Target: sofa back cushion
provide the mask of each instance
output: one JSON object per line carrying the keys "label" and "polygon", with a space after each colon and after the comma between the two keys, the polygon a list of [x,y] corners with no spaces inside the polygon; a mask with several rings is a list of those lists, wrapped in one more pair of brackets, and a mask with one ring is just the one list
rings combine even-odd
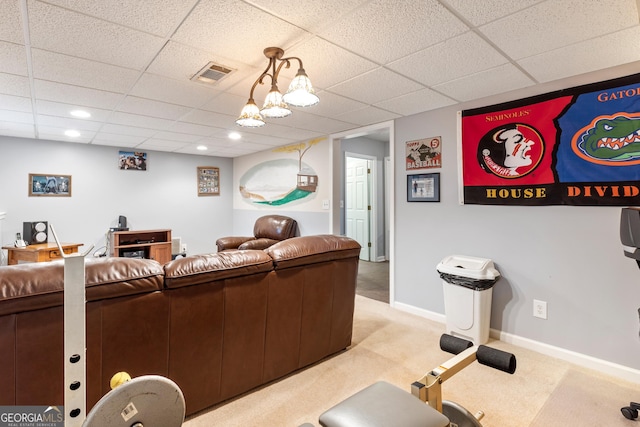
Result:
{"label": "sofa back cushion", "polygon": [[280,215],[267,215],[257,219],[254,225],[254,236],[257,238],[263,238],[277,240],[284,240],[295,236],[297,228],[297,222],[293,219],[289,217]]}
{"label": "sofa back cushion", "polygon": [[175,288],[200,284],[219,280],[265,272],[273,271],[273,259],[261,250],[240,250],[236,251],[228,251],[201,255],[197,255],[176,259],[164,265],[166,288]]}
{"label": "sofa back cushion", "polygon": [[359,257],[361,246],[354,240],[345,236],[327,235],[314,235],[291,238],[275,244],[264,251],[273,259],[274,263],[275,269],[289,268],[298,266],[354,257]]}
{"label": "sofa back cushion", "polygon": [[[0,316],[8,314],[41,309],[63,305],[64,297],[64,261],[55,262],[22,264],[0,267]],[[87,302],[161,290],[163,282],[163,270],[161,265],[154,260],[125,258],[88,258],[85,265],[86,298]]]}

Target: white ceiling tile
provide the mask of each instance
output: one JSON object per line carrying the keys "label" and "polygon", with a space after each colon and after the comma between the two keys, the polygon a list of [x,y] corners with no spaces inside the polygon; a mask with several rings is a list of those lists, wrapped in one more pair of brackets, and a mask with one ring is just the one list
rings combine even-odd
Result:
{"label": "white ceiling tile", "polygon": [[38,99],[46,100],[74,105],[81,107],[89,107],[107,110],[113,110],[124,97],[122,94],[76,86],[42,80],[34,80],[35,93]]}
{"label": "white ceiling tile", "polygon": [[92,1],[80,0],[46,0],[50,3],[119,24],[129,27],[161,36],[169,36],[171,31],[181,22],[193,6],[198,0],[153,0],[135,1],[109,0]]}
{"label": "white ceiling tile", "polygon": [[[507,59],[484,40],[473,32],[468,32],[388,64],[388,67],[408,77],[430,86],[471,74],[507,63]],[[459,66],[464,63],[464,67]]]}
{"label": "white ceiling tile", "polygon": [[207,137],[202,139],[198,142],[198,145],[203,145],[209,148],[216,147],[226,147],[232,144],[234,142],[225,137]]}
{"label": "white ceiling tile", "polygon": [[507,64],[488,70],[435,86],[432,88],[458,101],[467,101],[526,87],[533,85],[533,81],[511,64]]}
{"label": "white ceiling tile", "polygon": [[0,41],[0,72],[20,75],[24,76],[28,76],[28,70],[25,52],[26,52],[26,48],[22,45]]}
{"label": "white ceiling tile", "polygon": [[31,99],[29,98],[10,95],[0,94],[0,104],[2,108],[7,110],[23,112],[30,113],[32,112],[32,106]]}
{"label": "white ceiling tile", "polygon": [[64,133],[67,129],[59,127],[53,126],[38,126],[38,133],[40,138],[57,141],[62,141],[80,143],[89,143],[95,135],[95,132],[87,131],[82,131],[80,137],[67,137]]}
{"label": "white ceiling tile", "polygon": [[303,30],[285,21],[263,12],[259,9],[239,0],[201,0],[189,16],[175,33],[173,40],[230,58],[246,58],[247,63],[253,59],[260,61],[259,56],[264,48],[268,46],[287,47],[307,34]]}
{"label": "white ceiling tile", "polygon": [[[318,37],[315,37],[305,41],[289,51],[285,52],[285,56],[294,56],[299,57],[302,61],[307,74],[316,88],[326,88],[359,75],[377,68],[377,64],[336,45]],[[298,65],[297,61],[293,61],[291,75],[295,75]]]}
{"label": "white ceiling tile", "polygon": [[[547,82],[571,76],[640,60],[640,25],[635,27],[595,39],[588,40],[574,45],[522,59],[517,62],[539,82]],[[598,60],[594,61],[593,52],[600,52]],[[610,49],[613,45],[616,49]]]}
{"label": "white ceiling tile", "polygon": [[163,130],[169,129],[174,122],[170,120],[139,115],[121,112],[114,112],[109,119],[109,123],[118,125],[122,125],[134,127],[139,127],[148,129]]}
{"label": "white ceiling tile", "polygon": [[208,126],[227,128],[235,125],[236,116],[233,116],[200,110],[192,110],[192,111],[181,117],[180,120],[182,122],[198,124]]}
{"label": "white ceiling tile", "polygon": [[[280,146],[291,142],[300,140],[306,138],[304,137],[300,138],[294,135],[289,138],[284,138],[252,132],[255,129],[237,127],[237,129],[232,129],[232,131],[236,131],[241,134],[241,138],[240,142],[247,142],[256,143],[269,146]],[[221,130],[211,135],[212,137],[216,137],[221,140],[227,140],[228,138],[229,130]],[[288,134],[295,133],[297,129],[289,128]]]}
{"label": "white ceiling tile", "polygon": [[144,115],[166,119],[172,120],[176,120],[191,110],[188,107],[145,99],[132,96],[128,96],[117,106],[117,111],[135,114]]}
{"label": "white ceiling tile", "polygon": [[374,0],[345,17],[334,21],[334,26],[319,32],[320,36],[340,46],[349,46],[349,50],[372,59],[382,65],[469,30],[466,25],[435,0]]}
{"label": "white ceiling tile", "polygon": [[30,85],[28,77],[19,76],[11,74],[0,73],[0,93],[5,94],[18,96],[25,97],[31,97],[31,92]]}
{"label": "white ceiling tile", "polygon": [[350,111],[361,109],[367,106],[367,104],[349,99],[333,93],[325,91],[317,92],[320,102],[313,106],[304,108],[303,111],[308,112],[312,114],[317,115],[335,118],[340,115]]}
{"label": "white ceiling tile", "polygon": [[140,73],[134,70],[101,63],[36,49],[31,49],[34,78],[41,79],[112,92],[126,93],[133,85]]}
{"label": "white ceiling tile", "polygon": [[0,112],[0,121],[7,122],[15,122],[25,124],[34,124],[34,117],[32,113],[28,112],[13,111],[1,109]]}
{"label": "white ceiling tile", "polygon": [[204,110],[215,112],[228,115],[238,116],[246,103],[247,103],[249,94],[248,92],[242,95],[237,95],[226,92],[214,98],[200,108]]}
{"label": "white ceiling tile", "polygon": [[94,108],[89,108],[75,104],[70,104],[41,100],[37,100],[36,105],[37,113],[51,116],[55,116],[63,118],[74,118],[70,113],[75,110],[82,110],[91,114],[91,117],[86,120],[103,122],[108,119],[110,112],[109,110],[105,110]]}
{"label": "white ceiling tile", "polygon": [[161,131],[154,135],[153,139],[158,139],[170,141],[190,143],[193,143],[203,138],[203,135],[197,135],[165,131]]}
{"label": "white ceiling tile", "polygon": [[377,103],[374,105],[388,111],[391,111],[402,116],[406,116],[443,107],[454,104],[456,101],[429,89],[425,89],[400,96],[395,98]]}
{"label": "white ceiling tile", "polygon": [[481,32],[494,42],[497,46],[513,59],[520,59],[596,37],[615,32],[638,24],[638,10],[636,2],[632,0],[601,0],[595,1],[573,0],[549,0],[481,27]]}
{"label": "white ceiling tile", "polygon": [[24,34],[22,26],[22,18],[21,13],[20,0],[3,0],[0,4],[0,40],[8,41],[15,43],[24,44]]}
{"label": "white ceiling tile", "polygon": [[287,126],[319,132],[325,132],[330,133],[337,132],[339,128],[344,128],[347,123],[342,120],[338,120],[326,117],[317,116],[308,112],[296,109],[291,116],[283,119],[267,119],[268,124],[273,121],[276,122],[283,120],[283,124]]}
{"label": "white ceiling tile", "polygon": [[384,68],[377,69],[331,87],[328,90],[348,98],[371,104],[396,97],[417,90],[421,90],[423,86],[392,71]]}
{"label": "white ceiling tile", "polygon": [[134,146],[139,144],[143,142],[147,137],[116,134],[105,132],[98,132],[93,139],[92,143],[98,145],[121,146]]}
{"label": "white ceiling tile", "polygon": [[231,157],[229,156],[221,156],[216,153],[217,152],[210,149],[202,151],[197,149],[197,145],[189,145],[173,151],[174,153],[189,154],[210,157]]}
{"label": "white ceiling tile", "polygon": [[89,120],[70,118],[65,118],[57,116],[50,116],[41,114],[37,114],[37,120],[38,126],[57,127],[63,127],[66,129],[72,129],[80,131],[91,131],[95,132],[99,130],[103,123]]}
{"label": "white ceiling tile", "polygon": [[[31,43],[33,47],[119,66],[141,70],[148,64],[162,47],[165,39],[145,33],[41,2],[31,1],[29,5],[30,33]],[[73,22],[73,25],[64,25],[65,22]]]}
{"label": "white ceiling tile", "polygon": [[208,126],[189,123],[182,122],[178,121],[173,124],[168,131],[184,134],[197,135],[202,137],[204,136],[208,136],[215,132],[218,128],[212,126]]}
{"label": "white ceiling tile", "polygon": [[479,26],[503,17],[546,0],[484,0],[480,1],[458,0],[447,0],[447,3],[460,13],[463,17],[475,26]]}
{"label": "white ceiling tile", "polygon": [[189,144],[184,142],[172,141],[156,138],[150,138],[145,141],[136,147],[151,150],[172,151],[183,147]]}
{"label": "white ceiling tile", "polygon": [[101,133],[110,134],[114,134],[128,136],[141,137],[145,139],[154,135],[158,132],[158,130],[145,128],[137,126],[130,126],[117,124],[107,123],[101,129]]}
{"label": "white ceiling tile", "polygon": [[214,96],[221,93],[214,88],[186,80],[180,81],[148,73],[144,73],[136,83],[130,94],[138,97],[191,107],[199,107]]}
{"label": "white ceiling tile", "polygon": [[357,124],[361,126],[378,123],[399,118],[400,115],[374,107],[370,106],[365,108],[347,113],[339,117],[345,121]]}
{"label": "white ceiling tile", "polygon": [[0,121],[0,132],[2,135],[18,137],[29,138],[35,138],[35,129],[33,124],[29,124],[14,122],[4,122]]}
{"label": "white ceiling tile", "polygon": [[259,0],[252,3],[289,22],[294,22],[299,26],[307,30],[314,31],[320,26],[324,25],[349,12],[361,4],[365,3],[369,0],[328,0],[307,2],[284,0]]}

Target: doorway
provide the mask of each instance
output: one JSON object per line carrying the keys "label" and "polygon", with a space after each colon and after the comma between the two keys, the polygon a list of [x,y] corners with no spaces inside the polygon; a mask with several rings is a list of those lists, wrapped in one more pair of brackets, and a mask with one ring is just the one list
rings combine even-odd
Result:
{"label": "doorway", "polygon": [[358,241],[363,248],[358,275],[358,289],[362,281],[376,287],[375,297],[356,291],[365,296],[393,304],[394,298],[393,286],[394,266],[394,209],[393,122],[386,122],[338,134],[331,135],[333,174],[332,194],[335,201],[331,216],[331,229],[334,234],[348,235]]}
{"label": "doorway", "polygon": [[[375,158],[367,156],[350,153],[345,153],[345,235],[355,240],[361,245],[360,260],[365,261],[371,261],[372,245],[371,233],[374,226],[371,219],[375,217],[375,212],[372,212],[373,207],[371,189],[371,175]],[[373,252],[375,255],[375,248]]]}

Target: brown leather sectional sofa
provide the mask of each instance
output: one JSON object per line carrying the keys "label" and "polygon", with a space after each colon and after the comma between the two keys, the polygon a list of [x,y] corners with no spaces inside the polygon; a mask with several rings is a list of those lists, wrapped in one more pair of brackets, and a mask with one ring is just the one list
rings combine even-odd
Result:
{"label": "brown leather sectional sofa", "polygon": [[[263,250],[244,250],[186,257],[161,265],[152,260],[119,258],[88,259],[86,265],[87,411],[109,390],[109,379],[117,371],[128,371],[132,377],[149,374],[163,375],[175,381],[183,391],[189,415],[300,369],[348,347],[351,343],[356,280],[360,245],[348,238],[330,235],[294,237]],[[63,405],[63,391],[63,263],[59,262],[0,267],[0,405]]]}

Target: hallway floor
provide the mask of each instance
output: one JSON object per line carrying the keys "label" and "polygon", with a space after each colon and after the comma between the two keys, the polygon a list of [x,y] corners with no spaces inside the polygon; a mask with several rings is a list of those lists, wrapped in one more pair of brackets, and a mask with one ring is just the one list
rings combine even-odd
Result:
{"label": "hallway floor", "polygon": [[390,298],[389,289],[389,262],[369,262],[360,260],[359,264],[358,277],[356,291],[357,294],[368,298],[386,303],[389,303]]}

